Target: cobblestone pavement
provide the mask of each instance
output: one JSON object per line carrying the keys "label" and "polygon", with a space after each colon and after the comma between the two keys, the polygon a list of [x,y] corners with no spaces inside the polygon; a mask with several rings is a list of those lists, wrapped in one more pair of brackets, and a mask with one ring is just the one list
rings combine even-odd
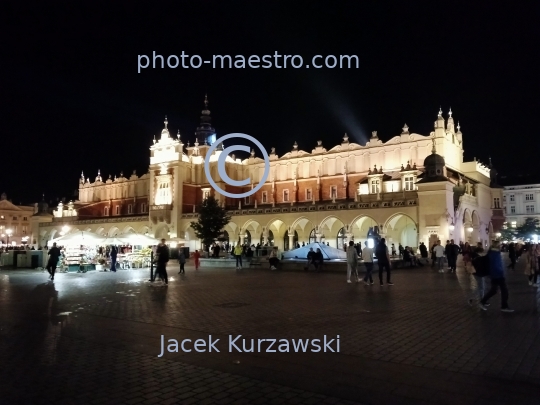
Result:
{"label": "cobblestone pavement", "polygon": [[[48,282],[47,272],[13,270],[0,272],[0,404],[59,404],[215,404],[465,404],[540,403],[540,292],[529,285],[519,266],[509,274],[510,304],[517,312],[510,314],[499,312],[500,295],[494,297],[487,312],[467,304],[473,280],[460,269],[457,274],[440,274],[428,268],[395,270],[393,277],[394,286],[346,284],[344,274],[273,272],[262,269],[206,269],[196,271],[188,265],[186,275],[177,275],[178,266],[169,266],[169,287],[148,283],[148,271],[136,270],[113,273],[57,274],[55,282]],[[226,342],[228,335],[242,335],[247,338],[312,338],[340,336],[340,353],[171,353],[159,359],[161,334],[167,339],[208,339],[209,334]]]}

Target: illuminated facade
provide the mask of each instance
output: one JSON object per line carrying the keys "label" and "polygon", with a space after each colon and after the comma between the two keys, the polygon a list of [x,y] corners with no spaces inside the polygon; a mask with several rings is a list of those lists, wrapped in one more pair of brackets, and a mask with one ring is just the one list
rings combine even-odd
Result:
{"label": "illuminated facade", "polygon": [[32,240],[30,239],[31,233],[31,226],[30,219],[34,212],[34,208],[31,206],[16,205],[9,201],[5,193],[3,193],[0,198],[0,241],[2,245],[20,245],[26,243],[31,244]]}
{"label": "illuminated facade", "polygon": [[[475,160],[463,162],[463,134],[454,123],[451,111],[445,121],[440,110],[434,125],[434,131],[426,136],[410,132],[405,124],[400,134],[383,143],[375,131],[365,145],[350,142],[346,133],[339,145],[326,149],[319,140],[310,152],[301,150],[295,141],[289,153],[278,157],[273,146],[270,150],[270,175],[263,187],[250,197],[236,199],[225,197],[215,192],[207,181],[203,165],[206,154],[216,137],[206,99],[194,144],[184,144],[180,136],[171,136],[166,119],[161,135],[150,148],[150,164],[148,173],[138,178],[135,172],[129,179],[122,176],[104,182],[99,173],[93,183],[81,176],[79,187],[79,199],[72,208],[73,217],[54,217],[51,223],[42,223],[39,228],[40,238],[45,240],[54,236],[65,223],[72,228],[112,235],[128,232],[147,232],[156,236],[184,243],[192,249],[201,247],[189,224],[197,218],[197,208],[205,197],[212,195],[231,212],[232,219],[225,229],[225,235],[231,242],[270,243],[287,250],[295,242],[325,241],[336,248],[349,240],[364,241],[370,229],[375,229],[391,243],[416,246],[422,241],[428,244],[437,239],[488,243],[502,224],[491,219],[503,215],[496,211],[495,202],[502,200],[502,189],[496,186],[493,177],[494,171]],[[238,180],[250,178],[252,184],[244,187],[229,186],[220,180],[216,161],[224,148],[220,144],[211,159],[210,172],[218,186],[232,193],[244,192],[254,187],[263,176],[265,162],[252,151],[251,156],[242,160],[232,154],[225,159],[228,177]]]}

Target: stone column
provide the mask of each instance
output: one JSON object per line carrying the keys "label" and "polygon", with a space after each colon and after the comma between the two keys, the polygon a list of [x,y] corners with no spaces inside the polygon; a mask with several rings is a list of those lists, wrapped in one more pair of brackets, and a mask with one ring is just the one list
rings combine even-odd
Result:
{"label": "stone column", "polygon": [[289,250],[293,250],[294,248],[293,244],[294,242],[294,232],[291,233],[289,230],[288,234],[289,242]]}

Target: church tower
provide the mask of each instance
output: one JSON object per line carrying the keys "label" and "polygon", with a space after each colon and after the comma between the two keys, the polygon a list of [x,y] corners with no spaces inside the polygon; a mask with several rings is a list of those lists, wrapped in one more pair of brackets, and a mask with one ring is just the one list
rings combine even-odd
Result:
{"label": "church tower", "polygon": [[200,124],[195,133],[197,143],[198,141],[202,146],[203,144],[212,145],[216,140],[216,136],[215,129],[212,127],[211,122],[210,110],[208,108],[208,99],[206,94],[205,97],[204,104],[205,106],[203,110],[200,119]]}

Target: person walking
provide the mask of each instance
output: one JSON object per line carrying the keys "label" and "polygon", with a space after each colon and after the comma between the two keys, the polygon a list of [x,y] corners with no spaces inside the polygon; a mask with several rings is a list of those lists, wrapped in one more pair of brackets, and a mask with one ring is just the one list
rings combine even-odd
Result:
{"label": "person walking", "polygon": [[197,250],[196,249],[193,255],[194,260],[195,270],[198,270],[200,266],[200,252]]}
{"label": "person walking", "polygon": [[[366,268],[366,274],[364,278],[364,284],[368,285],[372,285],[374,284],[372,276],[373,266],[373,249],[368,246],[368,242],[366,240],[365,243],[365,247],[362,251],[362,259]],[[369,279],[369,284],[368,282]]]}
{"label": "person walking", "polygon": [[382,238],[378,244],[375,252],[378,261],[379,277],[380,285],[383,286],[383,271],[386,270],[387,280],[387,284],[391,286],[392,284],[391,279],[390,256],[386,244],[385,238]]}
{"label": "person walking", "polygon": [[178,259],[180,267],[180,270],[178,274],[182,274],[183,272],[185,275],[185,271],[184,267],[186,262],[186,257],[183,249],[180,249]]}
{"label": "person walking", "polygon": [[273,270],[277,270],[277,267],[279,263],[279,260],[277,252],[277,247],[273,247],[275,248],[271,250],[269,256],[269,261],[270,269]]}
{"label": "person walking", "polygon": [[513,270],[515,269],[516,261],[516,247],[514,243],[512,242],[511,242],[508,247],[508,251],[509,257],[511,263],[509,264],[508,268],[510,268]]}
{"label": "person walking", "polygon": [[[484,296],[485,292],[485,277],[489,276],[489,257],[484,257],[484,250],[481,242],[478,242],[477,247],[472,251],[471,255],[472,261],[471,260],[472,265],[464,269],[474,276],[476,286],[468,300],[469,305],[472,305],[474,301],[480,302]],[[486,302],[485,307],[490,305]]]}
{"label": "person walking", "polygon": [[525,265],[524,274],[528,277],[529,285],[530,286],[534,285],[534,276],[536,272],[538,265],[538,261],[535,253],[537,245],[536,244],[532,244],[527,247],[525,252],[523,256],[524,257]]}
{"label": "person walking", "polygon": [[54,281],[55,272],[58,262],[59,258],[61,254],[60,250],[54,242],[53,245],[51,249],[49,249],[48,255],[49,257],[46,268],[50,275],[50,280]]}
{"label": "person walking", "polygon": [[157,264],[156,273],[162,280],[168,286],[168,279],[166,267],[168,260],[169,262],[170,255],[168,246],[165,244],[166,240],[161,238],[161,242],[157,249]]}
{"label": "person walking", "polygon": [[538,278],[540,270],[540,244],[537,244],[535,249],[534,250],[534,255],[536,259],[536,265],[535,270],[533,274],[533,280],[532,286],[536,287],[540,287],[540,284]]}
{"label": "person walking", "polygon": [[500,241],[493,241],[492,245],[487,254],[489,261],[489,268],[491,280],[491,287],[487,294],[482,299],[479,306],[482,310],[487,310],[487,301],[496,294],[499,288],[501,291],[501,311],[510,313],[515,311],[509,308],[508,303],[508,289],[506,284],[504,268],[500,250]]}
{"label": "person walking", "polygon": [[236,259],[236,268],[237,270],[242,268],[242,257],[243,249],[241,245],[239,244],[238,243],[234,249],[234,255]]}
{"label": "person walking", "polygon": [[423,241],[422,243],[421,241],[419,248],[421,256],[421,258],[425,260],[426,264],[428,264],[428,251],[426,246]]}
{"label": "person walking", "polygon": [[307,264],[304,270],[307,271],[309,270],[309,266],[312,264],[315,266],[314,262],[315,258],[315,253],[312,247],[310,247],[310,249],[308,253],[307,254]]}
{"label": "person walking", "polygon": [[435,255],[435,260],[437,263],[437,265],[439,273],[444,273],[444,260],[445,248],[441,245],[441,241],[437,239],[437,242],[433,249],[433,251]]}
{"label": "person walking", "polygon": [[447,244],[445,251],[446,256],[448,261],[449,271],[449,273],[455,273],[456,271],[457,262],[457,258],[459,251],[459,246],[455,244],[453,239],[451,239],[449,244]]}
{"label": "person walking", "polygon": [[111,246],[110,256],[111,260],[111,266],[110,271],[115,272],[116,272],[116,263],[118,251],[116,246]]}
{"label": "person walking", "polygon": [[354,271],[356,278],[356,282],[360,281],[357,270],[358,262],[358,255],[353,241],[349,241],[349,245],[346,250],[347,264],[347,283],[352,283],[351,279],[351,275]]}
{"label": "person walking", "polygon": [[436,263],[437,265],[437,260],[435,250],[434,250],[437,245],[437,242],[435,242],[431,247],[430,251],[431,253],[431,260],[432,258],[431,268],[435,268]]}

